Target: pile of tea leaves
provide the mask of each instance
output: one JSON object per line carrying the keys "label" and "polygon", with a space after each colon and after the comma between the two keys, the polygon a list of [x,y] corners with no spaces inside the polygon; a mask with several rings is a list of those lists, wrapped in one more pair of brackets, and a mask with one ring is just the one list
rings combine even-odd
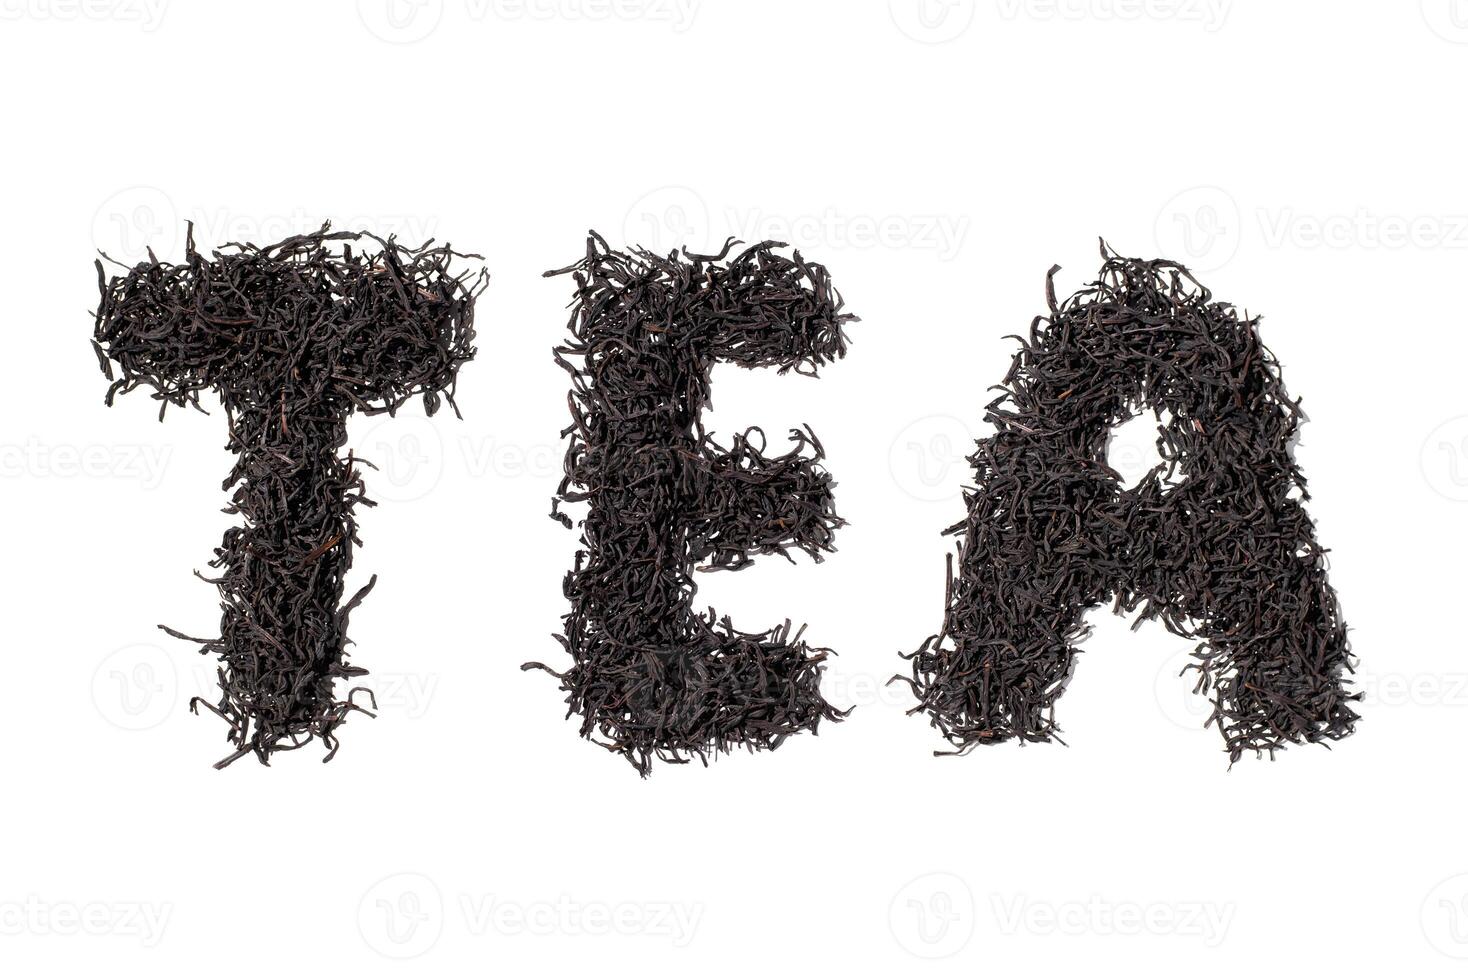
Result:
{"label": "pile of tea leaves", "polygon": [[[1194,691],[1213,701],[1208,723],[1219,729],[1231,761],[1250,751],[1270,754],[1290,744],[1329,742],[1352,734],[1358,718],[1346,677],[1353,667],[1347,632],[1305,504],[1309,494],[1291,451],[1302,413],[1283,386],[1276,360],[1260,341],[1256,318],[1214,298],[1181,264],[1120,257],[1104,246],[1098,280],[1061,303],[1056,300],[1053,267],[1047,279],[1048,315],[1036,318],[986,416],[995,433],[976,444],[976,486],[966,493],[967,519],[947,531],[961,536],[956,574],[950,557],[944,627],[911,655],[911,685],[922,711],[957,753],[1004,740],[1049,741],[1060,733],[1053,711],[1072,674],[1087,610],[1110,599],[1116,613],[1136,613],[1198,643],[1185,672],[1195,674]],[[1163,462],[1131,490],[1107,463],[1108,433],[1145,406],[1163,418],[1158,447]]]}
{"label": "pile of tea leaves", "polygon": [[364,687],[337,694],[335,685],[367,673],[347,660],[347,619],[376,581],[375,577],[343,604],[344,580],[359,541],[354,509],[370,505],[357,459],[344,448],[349,413],[391,413],[419,395],[429,416],[453,396],[458,369],[474,355],[473,303],[488,281],[484,270],[456,273],[449,267],[472,257],[429,242],[416,250],[366,233],[319,231],[265,246],[231,243],[207,256],[197,250],[190,225],[185,260],[177,265],[150,258],[108,279],[101,260],[94,343],[102,369],[113,382],[105,400],[144,387],[160,402],[160,420],[169,405],[199,407],[201,391],[217,391],[228,421],[228,447],[238,458],[222,486],[232,492],[226,512],[240,516],[240,524],[227,531],[211,562],[223,609],[219,637],[202,639],[162,627],[218,658],[219,702],[192,699],[226,720],[233,750],[218,767],[251,753],[268,765],[272,754],[322,740],[329,761],[339,748],[337,731],[350,714],[375,701]]}
{"label": "pile of tea leaves", "polygon": [[571,715],[581,716],[581,735],[624,757],[645,777],[655,760],[679,764],[739,748],[774,749],[790,736],[843,717],[820,693],[821,664],[832,651],[810,646],[790,623],[759,631],[742,631],[712,609],[696,612],[694,571],[743,568],[757,555],[805,553],[819,562],[843,521],[835,512],[821,443],[808,428],[792,430],[789,451],[769,456],[762,431],[747,429],[724,447],[705,429],[699,414],[710,402],[710,371],[717,361],[810,374],[847,351],[842,327],[850,320],[825,268],[769,240],[734,253],[731,239],[718,254],[618,252],[592,232],[584,259],[546,276],[572,274],[576,284],[568,339],[554,354],[572,379],[565,473],[551,514],[571,528],[562,504],[588,502],[579,552],[563,587],[572,607],[559,639],[573,661],[563,673],[533,662],[559,679]]}

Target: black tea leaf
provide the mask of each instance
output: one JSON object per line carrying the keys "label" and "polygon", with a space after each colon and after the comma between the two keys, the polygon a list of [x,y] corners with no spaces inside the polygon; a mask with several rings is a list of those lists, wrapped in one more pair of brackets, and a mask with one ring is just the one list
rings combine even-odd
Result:
{"label": "black tea leaf", "polygon": [[593,232],[582,261],[546,275],[573,274],[577,286],[568,340],[554,355],[572,377],[565,475],[551,514],[571,528],[561,503],[589,502],[576,564],[563,583],[572,607],[559,638],[573,662],[563,673],[532,663],[559,678],[571,714],[581,716],[581,735],[626,758],[645,777],[655,759],[677,764],[742,747],[774,750],[789,736],[844,717],[820,695],[821,664],[831,651],[809,646],[789,622],[761,632],[738,631],[726,617],[694,610],[694,570],[740,569],[760,555],[803,551],[819,562],[843,521],[835,514],[821,444],[807,428],[792,430],[789,452],[768,456],[763,432],[751,428],[720,446],[699,420],[710,396],[710,371],[717,360],[815,375],[818,367],[845,354],[844,324],[851,321],[823,266],[775,252],[783,243],[763,242],[732,255],[733,239],[716,255],[613,251]]}
{"label": "black tea leaf", "polygon": [[[1282,386],[1277,363],[1259,339],[1256,320],[1217,300],[1178,263],[1121,258],[1102,245],[1103,264],[1097,281],[1061,303],[1054,296],[1054,267],[1047,278],[1048,316],[1036,318],[986,416],[996,432],[976,445],[976,487],[966,494],[968,518],[947,532],[961,535],[956,579],[951,557],[943,629],[909,657],[917,706],[960,755],[981,744],[1056,739],[1054,705],[1070,679],[1086,611],[1112,597],[1115,611],[1161,620],[1171,633],[1200,641],[1186,670],[1196,673],[1195,692],[1208,695],[1231,762],[1247,751],[1270,754],[1291,743],[1320,743],[1349,736],[1358,718],[1345,675],[1353,668],[1346,631],[1306,509],[1305,480],[1290,452],[1302,412]],[[1105,459],[1109,430],[1146,405],[1165,420],[1158,446],[1163,462],[1135,487],[1127,490]]]}
{"label": "black tea leaf", "polygon": [[346,660],[348,616],[375,583],[375,578],[343,604],[343,582],[359,540],[353,508],[370,505],[356,458],[338,454],[347,441],[346,420],[353,411],[389,414],[419,394],[429,415],[452,398],[458,369],[473,356],[473,308],[488,274],[451,274],[450,262],[469,257],[442,245],[410,249],[366,233],[318,231],[266,246],[232,243],[206,257],[197,251],[190,226],[185,261],[177,265],[150,259],[109,280],[98,260],[100,296],[93,343],[109,380],[114,361],[120,370],[105,399],[145,386],[160,403],[160,420],[169,404],[201,408],[197,396],[207,388],[218,391],[228,420],[228,447],[238,458],[223,487],[233,490],[226,512],[239,516],[210,561],[222,602],[220,636],[203,640],[163,628],[218,657],[219,704],[193,699],[225,719],[234,751],[216,765],[220,768],[251,752],[265,765],[273,754],[321,739],[331,760],[340,745],[336,731],[354,710],[372,714],[354,701],[371,690],[355,687],[338,699],[334,683],[367,673]]}

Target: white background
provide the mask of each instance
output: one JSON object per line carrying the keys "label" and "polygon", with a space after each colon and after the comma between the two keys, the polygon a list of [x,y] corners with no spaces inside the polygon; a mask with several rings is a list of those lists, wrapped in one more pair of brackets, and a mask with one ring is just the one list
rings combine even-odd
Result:
{"label": "white background", "polygon": [[[1069,975],[1108,959],[1140,977],[1459,975],[1468,956],[1468,864],[1461,779],[1468,682],[1462,659],[1462,523],[1468,515],[1468,400],[1462,383],[1468,240],[1461,106],[1468,65],[1468,3],[1157,0],[838,3],[553,0],[338,4],[0,0],[3,162],[5,624],[0,710],[0,969],[12,976],[432,976]],[[1069,743],[933,758],[939,738],[884,681],[941,619],[944,555],[983,406],[1042,299],[1044,271],[1059,262],[1062,293],[1095,275],[1099,235],[1126,254],[1191,261],[1218,295],[1265,316],[1262,331],[1311,417],[1299,452],[1368,695],[1356,738],[1232,767],[1177,670],[1187,643],[1100,613],[1059,716]],[[578,739],[551,678],[518,670],[522,660],[565,661],[555,641],[575,536],[545,517],[557,479],[567,380],[548,353],[562,335],[569,282],[538,275],[576,259],[589,226],[620,242],[712,248],[727,235],[786,238],[829,267],[856,314],[851,354],[817,380],[718,369],[715,427],[812,425],[826,443],[847,528],[824,566],[767,559],[742,574],[705,577],[699,596],[752,630],[792,617],[841,654],[825,681],[830,699],[858,707],[849,721],[769,753],[637,775],[620,760]],[[277,239],[323,220],[483,251],[494,278],[479,307],[480,357],[461,373],[463,418],[354,420],[353,445],[380,465],[352,587],[377,571],[381,583],[352,621],[356,661],[373,671],[383,712],[347,725],[339,758],[322,767],[318,748],[215,772],[225,729],[186,711],[189,695],[212,692],[212,665],[154,624],[210,635],[218,619],[216,594],[193,578],[225,528],[223,418],[157,409],[141,392],[108,409],[89,342],[94,251],[179,258],[187,219],[204,245]],[[1119,438],[1117,465],[1138,467],[1147,435]]]}

